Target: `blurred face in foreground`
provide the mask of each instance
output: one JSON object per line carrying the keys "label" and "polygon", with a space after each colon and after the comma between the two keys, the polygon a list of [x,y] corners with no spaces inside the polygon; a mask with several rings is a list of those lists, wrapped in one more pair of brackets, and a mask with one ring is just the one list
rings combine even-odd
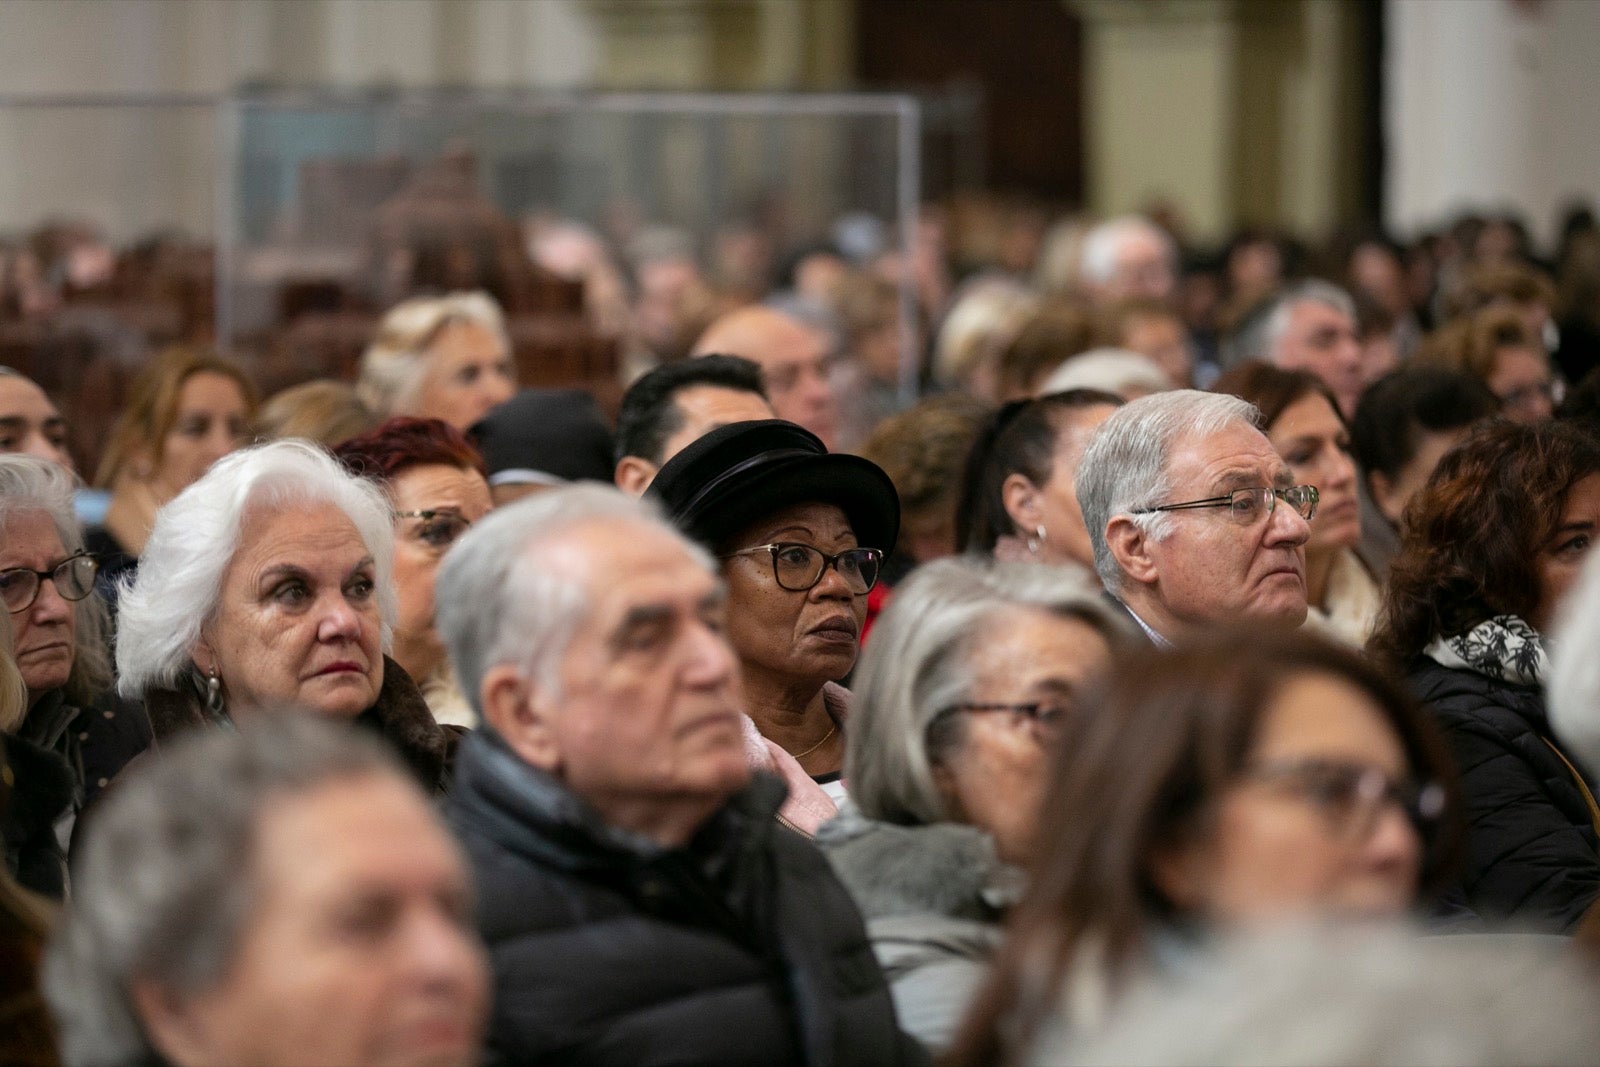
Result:
{"label": "blurred face in foreground", "polygon": [[475,1063],[489,1002],[486,960],[472,929],[470,884],[459,853],[421,797],[397,775],[349,777],[267,804],[260,818],[251,869],[251,909],[220,984],[194,994],[171,994],[136,985],[133,997],[160,1053],[179,1067],[229,1063],[274,1067],[303,1064],[380,1065],[463,1065]]}
{"label": "blurred face in foreground", "polygon": [[1211,922],[1233,925],[1304,916],[1380,918],[1402,915],[1415,899],[1421,868],[1424,826],[1442,800],[1435,787],[1421,791],[1411,777],[1404,746],[1381,709],[1365,691],[1329,673],[1305,672],[1287,679],[1261,718],[1258,737],[1240,775],[1203,814],[1194,840],[1166,851],[1154,862],[1156,881],[1179,909]]}

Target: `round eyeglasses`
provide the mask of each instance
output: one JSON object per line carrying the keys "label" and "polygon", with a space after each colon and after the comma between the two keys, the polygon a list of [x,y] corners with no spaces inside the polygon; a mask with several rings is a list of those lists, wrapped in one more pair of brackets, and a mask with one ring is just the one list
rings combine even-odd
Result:
{"label": "round eyeglasses", "polygon": [[1289,504],[1301,517],[1309,522],[1314,517],[1320,496],[1317,487],[1309,485],[1300,485],[1282,489],[1254,487],[1236,489],[1225,495],[1185,502],[1134,509],[1133,514],[1144,514],[1191,509],[1226,508],[1230,519],[1240,525],[1251,525],[1272,514],[1279,499]]}
{"label": "round eyeglasses", "polygon": [[26,610],[35,602],[44,579],[51,580],[60,596],[66,600],[75,602],[82,600],[92,592],[99,567],[98,560],[86,553],[78,553],[64,560],[49,570],[38,571],[22,567],[0,570],[0,597],[9,613],[15,614]]}
{"label": "round eyeglasses", "polygon": [[852,548],[832,555],[802,543],[780,542],[749,547],[727,554],[723,559],[748,554],[769,553],[776,582],[784,590],[802,592],[810,590],[820,582],[827,568],[832,566],[853,595],[863,595],[870,591],[877,581],[884,553],[876,548]]}

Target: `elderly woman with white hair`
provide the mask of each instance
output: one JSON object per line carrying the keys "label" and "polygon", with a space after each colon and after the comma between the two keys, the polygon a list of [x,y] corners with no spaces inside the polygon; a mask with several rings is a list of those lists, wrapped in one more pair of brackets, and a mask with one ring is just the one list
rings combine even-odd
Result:
{"label": "elderly woman with white hair", "polygon": [[190,728],[244,722],[286,706],[356,723],[388,738],[426,787],[443,792],[459,731],[437,725],[414,681],[387,656],[398,608],[392,574],[395,551],[391,507],[378,486],[347,474],[327,452],[303,442],[282,441],[243,450],[224,458],[159,511],[136,578],[122,590],[117,646],[118,686],[124,696],[143,699],[158,744]]}
{"label": "elderly woman with white hair", "polygon": [[1020,888],[1017,872],[1033,855],[1051,748],[1071,729],[1081,691],[1106,669],[1122,634],[1095,587],[1077,571],[948,559],[924,565],[902,585],[879,620],[858,672],[845,765],[852,792],[839,817],[823,826],[816,838],[867,919],[869,936],[888,977],[902,1027],[937,1051],[947,1045],[999,939],[1002,913]]}
{"label": "elderly woman with white hair", "polygon": [[461,854],[429,804],[379,742],[298,716],[271,716],[235,731],[191,736],[163,756],[134,768],[90,824],[77,861],[74,895],[45,960],[45,992],[59,1024],[64,1060],[76,1067],[243,1064],[271,1067],[311,1064],[464,1066],[477,1062],[488,1005],[488,975],[483,951],[472,930],[472,886]]}
{"label": "elderly woman with white hair", "polygon": [[516,392],[516,374],[504,315],[491,296],[481,291],[407,300],[395,306],[384,317],[362,359],[356,390],[359,400],[382,421],[394,415],[441,419],[463,432]]}

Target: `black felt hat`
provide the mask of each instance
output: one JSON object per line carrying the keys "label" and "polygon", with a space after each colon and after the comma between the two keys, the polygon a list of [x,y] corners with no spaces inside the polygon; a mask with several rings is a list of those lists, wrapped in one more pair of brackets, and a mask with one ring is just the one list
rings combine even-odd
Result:
{"label": "black felt hat", "polygon": [[688,535],[714,549],[750,525],[791,506],[816,502],[836,504],[844,512],[860,545],[892,553],[899,532],[900,504],[892,481],[878,465],[858,456],[829,452],[818,437],[798,425],[782,420],[761,420],[720,426],[685,447],[662,466],[648,491]]}

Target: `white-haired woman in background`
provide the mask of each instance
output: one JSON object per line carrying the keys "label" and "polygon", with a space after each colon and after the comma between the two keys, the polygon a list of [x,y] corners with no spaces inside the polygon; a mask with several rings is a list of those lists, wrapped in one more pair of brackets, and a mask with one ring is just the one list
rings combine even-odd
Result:
{"label": "white-haired woman in background", "polygon": [[242,1064],[270,1067],[315,1064],[463,1067],[477,1062],[488,1003],[488,974],[481,946],[473,932],[471,883],[462,856],[437,816],[379,743],[300,716],[276,716],[232,732],[195,736],[133,769],[87,828],[70,906],[47,954],[45,988],[60,1027],[64,1060],[75,1067]]}
{"label": "white-haired woman in background", "polygon": [[438,418],[464,431],[516,392],[516,374],[503,313],[492,297],[482,291],[410,299],[393,307],[384,317],[362,359],[356,388],[358,397],[381,421],[395,415]]}
{"label": "white-haired woman in background", "polygon": [[1005,907],[1019,888],[1016,872],[1031,856],[1049,763],[1048,749],[1072,723],[1080,691],[1107,667],[1121,634],[1094,586],[1077,571],[950,559],[924,565],[899,588],[875,627],[857,678],[847,743],[846,776],[852,791],[838,818],[820,828],[817,839],[864,914],[875,949],[889,979],[902,1027],[936,1050],[946,1046],[986,967]]}
{"label": "white-haired woman in background", "polygon": [[224,458],[159,511],[135,580],[122,589],[117,645],[118,687],[123,696],[143,699],[157,743],[192,727],[249,720],[272,708],[295,707],[326,717],[354,721],[386,737],[429,789],[444,790],[458,732],[437,725],[415,683],[387,656],[397,609],[392,577],[394,546],[390,506],[377,486],[347,474],[327,452],[303,442],[282,441],[243,450]]}

